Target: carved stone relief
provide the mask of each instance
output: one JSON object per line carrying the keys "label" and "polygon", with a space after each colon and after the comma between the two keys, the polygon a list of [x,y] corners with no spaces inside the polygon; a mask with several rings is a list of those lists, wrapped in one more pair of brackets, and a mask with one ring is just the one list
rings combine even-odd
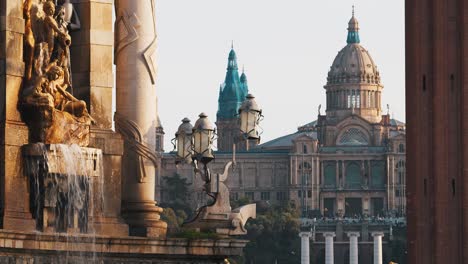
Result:
{"label": "carved stone relief", "polygon": [[71,37],[68,30],[77,30],[81,26],[77,14],[69,0],[54,1],[50,0],[25,0],[23,4],[23,13],[25,20],[24,51],[25,73],[22,92],[20,96],[19,106],[23,119],[29,127],[31,142],[42,142],[48,144],[60,143],[67,144],[77,144],[85,147],[89,142],[89,127],[94,120],[88,113],[86,103],[73,96],[70,54]]}

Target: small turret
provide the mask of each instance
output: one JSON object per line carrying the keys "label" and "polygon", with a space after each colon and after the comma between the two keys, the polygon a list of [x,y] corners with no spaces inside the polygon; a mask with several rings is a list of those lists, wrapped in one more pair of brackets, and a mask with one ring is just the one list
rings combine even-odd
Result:
{"label": "small turret", "polygon": [[244,69],[244,67],[243,67],[241,76],[240,77],[241,87],[244,95],[244,99],[248,94],[248,83],[246,75]]}
{"label": "small turret", "polygon": [[348,30],[347,43],[350,44],[356,43],[360,43],[359,32],[359,25],[357,20],[354,15],[354,7],[353,5],[352,17],[349,22],[348,25]]}

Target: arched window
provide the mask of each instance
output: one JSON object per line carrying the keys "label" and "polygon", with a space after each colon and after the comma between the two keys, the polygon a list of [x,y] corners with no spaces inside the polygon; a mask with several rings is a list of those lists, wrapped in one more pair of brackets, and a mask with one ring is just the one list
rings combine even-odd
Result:
{"label": "arched window", "polygon": [[307,162],[303,162],[303,163],[299,165],[298,171],[298,175],[301,175],[301,184],[302,184],[306,185],[311,184],[311,179],[312,169],[311,164]]}
{"label": "arched window", "polygon": [[372,174],[371,180],[371,184],[373,187],[382,188],[385,186],[385,162],[383,161],[372,161],[371,164],[371,176]]}
{"label": "arched window", "polygon": [[404,153],[405,152],[405,148],[404,144],[400,143],[402,144],[399,144],[398,151],[400,153]]}
{"label": "arched window", "polygon": [[342,134],[338,140],[337,145],[352,146],[357,146],[368,145],[368,141],[367,137],[360,129],[356,128],[349,128],[343,133]]}
{"label": "arched window", "polygon": [[336,185],[336,165],[333,163],[329,163],[325,165],[324,172],[324,186],[327,187],[335,187]]}
{"label": "arched window", "polygon": [[360,188],[361,186],[361,169],[359,165],[357,163],[353,162],[346,167],[346,187],[351,188]]}
{"label": "arched window", "polygon": [[399,160],[396,165],[396,169],[398,177],[398,184],[404,184],[405,182],[405,161],[401,160]]}

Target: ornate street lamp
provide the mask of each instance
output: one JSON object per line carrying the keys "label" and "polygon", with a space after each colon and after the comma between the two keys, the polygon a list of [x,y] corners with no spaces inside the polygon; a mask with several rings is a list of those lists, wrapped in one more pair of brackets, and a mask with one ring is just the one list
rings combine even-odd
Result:
{"label": "ornate street lamp", "polygon": [[192,130],[193,131],[192,136],[192,146],[193,154],[192,159],[202,163],[205,165],[214,159],[213,151],[212,147],[215,134],[215,129],[212,123],[208,119],[206,113],[201,113]]}
{"label": "ornate street lamp", "polygon": [[[212,220],[215,224],[232,231],[233,226],[243,227],[235,232],[245,233],[244,223],[240,225],[240,219],[248,219],[251,215],[255,216],[255,205],[244,206],[244,209],[238,212],[231,211],[229,200],[229,193],[228,189],[224,183],[228,176],[228,170],[235,162],[235,143],[233,146],[233,160],[225,164],[223,173],[212,174],[206,165],[214,159],[213,148],[213,143],[216,133],[214,125],[210,122],[205,113],[201,113],[198,119],[192,128],[189,120],[185,118],[180,125],[173,143],[176,150],[177,158],[176,163],[183,162],[192,163],[195,169],[195,173],[200,175],[205,184],[203,190],[211,198],[211,202],[196,209],[194,217],[184,222],[184,224],[190,224],[199,220],[199,217],[206,220]],[[261,111],[253,97],[250,93],[239,109],[239,121],[241,137],[236,137],[235,141],[247,141],[247,148],[249,140],[257,140],[260,138],[259,127],[259,123],[262,117]],[[216,212],[216,215],[223,214],[227,217],[224,222],[218,219],[212,219],[213,215],[209,212]],[[203,169],[199,168],[198,163],[203,163]],[[244,213],[243,217],[237,218]]]}
{"label": "ornate street lamp", "polygon": [[243,139],[248,139],[246,140],[254,139],[258,140],[260,138],[259,127],[259,123],[262,117],[262,111],[259,107],[255,100],[255,98],[252,94],[248,94],[245,101],[244,101],[239,109],[240,121],[240,129],[243,135]]}
{"label": "ornate street lamp", "polygon": [[175,137],[173,140],[173,144],[176,150],[177,150],[176,154],[177,158],[176,159],[176,163],[184,162],[190,164],[192,161],[192,131],[193,127],[188,118],[184,118],[175,135]]}

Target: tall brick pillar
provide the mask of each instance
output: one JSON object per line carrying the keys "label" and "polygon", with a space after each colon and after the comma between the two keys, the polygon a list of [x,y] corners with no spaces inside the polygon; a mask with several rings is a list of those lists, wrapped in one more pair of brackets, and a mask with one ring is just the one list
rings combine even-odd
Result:
{"label": "tall brick pillar", "polygon": [[406,2],[406,80],[407,132],[407,176],[408,256],[408,263],[468,263],[468,258],[468,127],[468,70],[468,43],[466,39],[468,35],[468,0],[413,0]]}
{"label": "tall brick pillar", "polygon": [[21,120],[17,107],[18,98],[21,88],[24,71],[23,54],[23,46],[24,24],[22,9],[22,0],[0,0],[0,163],[0,222],[2,228],[12,230],[21,230],[26,231],[35,229],[35,223],[30,213],[29,204],[28,182],[26,177],[22,175],[21,164],[21,146],[28,143],[28,130],[25,124]]}

